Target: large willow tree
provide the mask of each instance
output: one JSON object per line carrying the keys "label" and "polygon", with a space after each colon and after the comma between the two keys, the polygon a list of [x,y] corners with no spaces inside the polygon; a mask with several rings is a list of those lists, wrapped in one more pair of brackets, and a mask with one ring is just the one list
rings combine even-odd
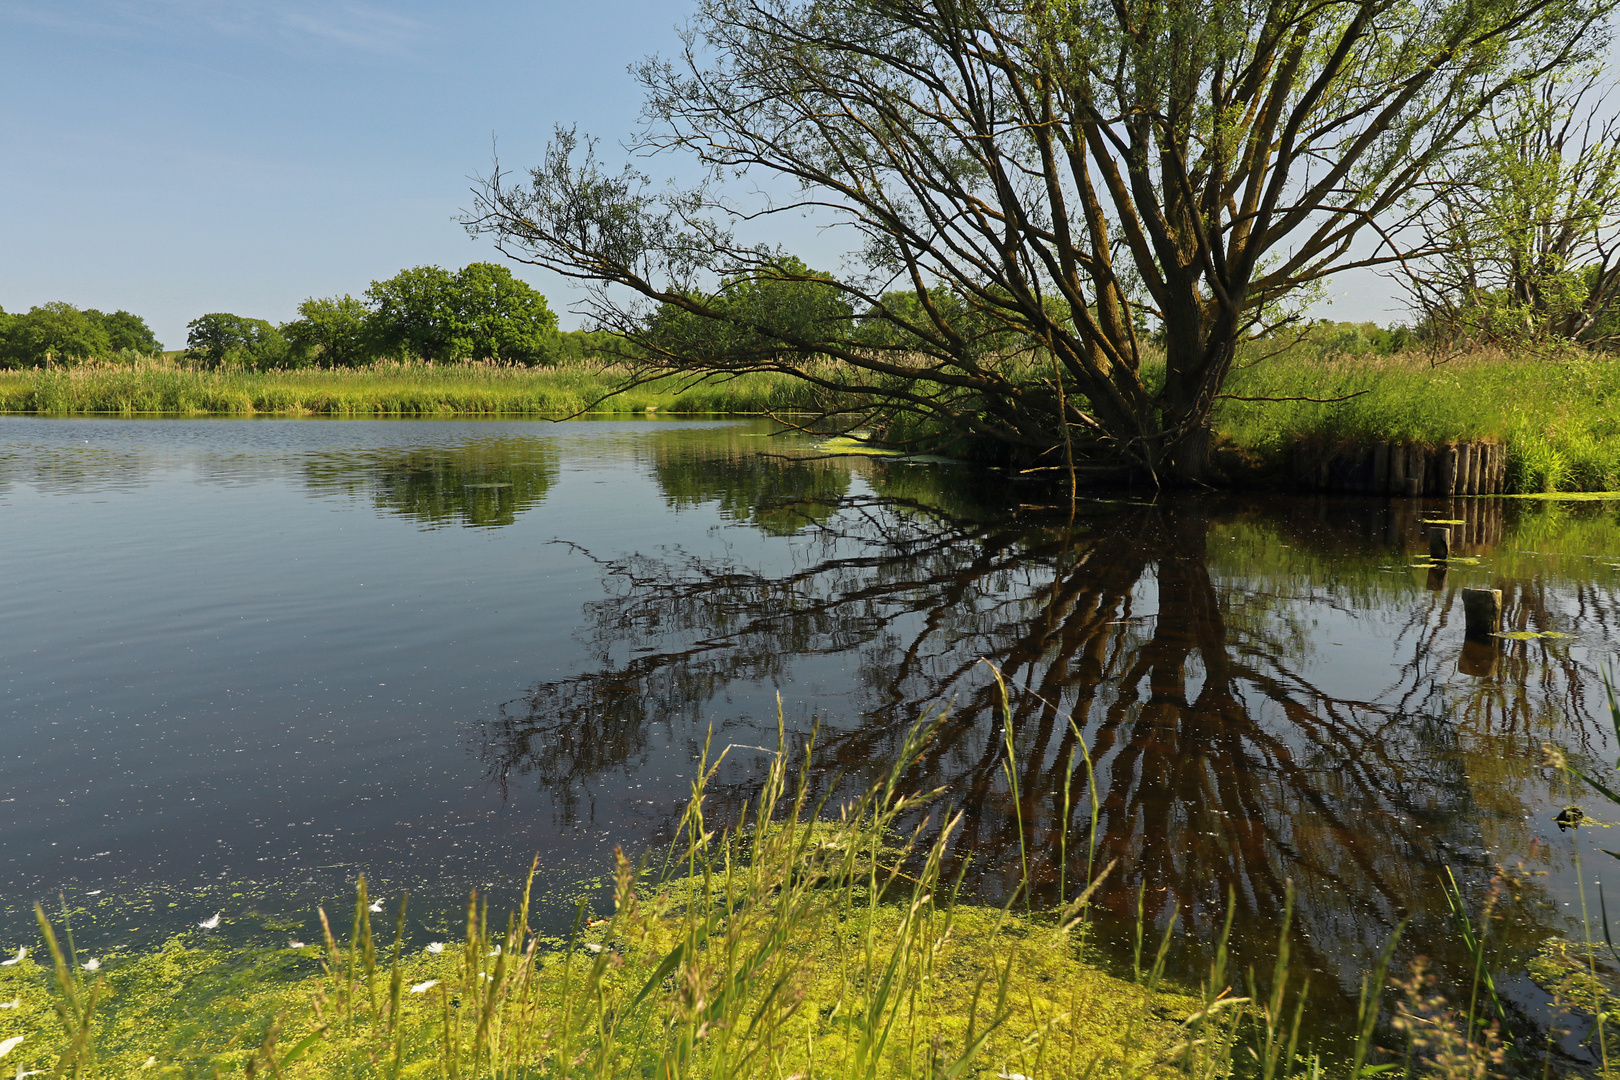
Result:
{"label": "large willow tree", "polygon": [[[563,128],[523,183],[497,171],[482,184],[468,227],[493,234],[506,254],[591,283],[589,306],[601,324],[638,339],[645,371],[785,371],[824,387],[830,401],[866,403],[852,421],[973,440],[1021,463],[1138,470],[1193,481],[1207,469],[1210,417],[1240,339],[1331,273],[1396,257],[1390,223],[1497,94],[1602,49],[1611,0],[702,0],[679,57],[641,64],[648,124],[632,150],[671,152],[701,164],[707,179],[687,187],[655,188],[641,171],[604,165],[590,142]],[[847,263],[837,279],[795,271],[779,249],[753,242],[768,215],[806,213],[849,229]],[[851,335],[848,319],[776,322],[768,307],[728,302],[739,281],[839,289],[852,311],[891,332]],[[642,329],[672,306],[755,344],[741,351],[672,348]],[[1148,334],[1162,335],[1164,366],[1153,363]],[[744,198],[743,190],[778,192],[775,201]]]}

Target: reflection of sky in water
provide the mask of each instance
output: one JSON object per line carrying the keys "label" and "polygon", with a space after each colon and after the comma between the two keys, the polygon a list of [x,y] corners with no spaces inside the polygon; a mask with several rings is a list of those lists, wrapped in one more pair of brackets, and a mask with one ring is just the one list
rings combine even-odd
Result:
{"label": "reflection of sky in water", "polygon": [[[1302,896],[1300,955],[1343,993],[1355,992],[1356,959],[1410,914],[1414,946],[1455,964],[1435,875],[1452,864],[1476,896],[1497,860],[1541,870],[1505,932],[1517,957],[1560,922],[1551,907],[1573,902],[1570,842],[1550,821],[1564,797],[1538,764],[1547,739],[1606,769],[1616,753],[1594,673],[1612,644],[1620,532],[1614,508],[1472,504],[1457,539],[1479,563],[1453,566],[1443,583],[1413,564],[1424,508],[1403,501],[1230,498],[1083,505],[1072,535],[1062,517],[1008,516],[960,473],[861,460],[784,461],[804,443],[767,439],[764,423],[137,421],[0,419],[0,497],[7,590],[0,594],[0,895],[13,928],[37,895],[164,883],[192,898],[131,922],[158,936],[249,883],[285,908],[332,900],[362,867],[384,893],[410,886],[425,911],[448,911],[469,884],[509,885],[535,851],[548,889],[594,874],[613,843],[644,847],[669,827],[709,724],[717,745],[768,743],[779,690],[790,730],[822,722],[825,763],[859,778],[876,767],[927,701],[957,707],[920,776],[969,809],[959,853],[972,855],[971,887],[1003,896],[1018,841],[980,656],[995,659],[1012,681],[1026,825],[1044,900],[1055,898],[1062,770],[1073,711],[1097,760],[1105,858],[1122,860],[1099,900],[1105,922],[1127,920],[1139,888],[1160,925],[1172,912],[1205,936],[1237,891],[1239,950],[1259,955],[1291,878]],[[1458,588],[1504,586],[1510,620],[1573,637],[1511,644],[1481,662],[1462,653]],[[761,756],[738,746],[720,777],[721,802],[748,792]],[[1083,814],[1070,814],[1069,850],[1084,850]]]}

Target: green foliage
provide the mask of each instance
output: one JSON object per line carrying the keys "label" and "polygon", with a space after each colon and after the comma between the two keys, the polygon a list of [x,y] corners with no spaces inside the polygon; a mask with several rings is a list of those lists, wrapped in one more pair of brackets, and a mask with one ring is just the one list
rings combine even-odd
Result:
{"label": "green foliage", "polygon": [[295,367],[315,364],[326,367],[358,367],[377,358],[376,335],[369,310],[363,302],[345,294],[341,298],[305,299],[298,307],[299,318],[282,326],[281,331],[288,343]]}
{"label": "green foliage", "polygon": [[99,321],[107,335],[111,349],[115,352],[149,356],[163,352],[162,346],[144,319],[124,310],[118,310],[111,314],[104,314],[94,309],[87,309],[85,314]]}
{"label": "green foliage", "polygon": [[556,363],[560,365],[575,364],[598,360],[610,360],[625,353],[629,345],[621,336],[601,331],[559,331],[556,340]]}
{"label": "green foliage", "polygon": [[699,360],[719,368],[741,368],[791,358],[806,358],[817,353],[817,343],[848,341],[853,309],[845,293],[833,283],[832,276],[810,269],[802,260],[791,256],[769,261],[752,272],[730,275],[713,296],[692,296],[694,310],[674,303],[660,304],[646,324],[643,340],[652,351],[683,360]]}
{"label": "green foliage", "polygon": [[418,267],[403,270],[388,280],[372,282],[365,295],[377,330],[377,340],[380,350],[396,359],[415,359],[441,361],[452,360],[454,275],[438,267]]}
{"label": "green foliage", "polygon": [[1505,90],[1475,122],[1469,151],[1439,165],[1434,199],[1417,218],[1429,256],[1405,263],[1405,280],[1431,334],[1442,338],[1497,342],[1576,341],[1608,347],[1620,344],[1620,263],[1612,256],[1620,233],[1620,123],[1606,99],[1604,71],[1590,64],[1583,69],[1557,70]]}
{"label": "green foliage", "polygon": [[453,281],[452,354],[458,358],[537,365],[553,361],[556,351],[557,318],[547,305],[544,297],[525,283],[515,279],[505,266],[484,262],[469,264],[456,274]]}
{"label": "green foliage", "polygon": [[536,365],[552,362],[557,354],[557,323],[543,296],[498,264],[474,263],[453,274],[436,266],[409,268],[386,280],[373,282],[366,292],[376,356],[442,362],[469,359]]}
{"label": "green foliage", "polygon": [[[1320,359],[1348,356],[1389,356],[1415,345],[1416,340],[1411,330],[1403,325],[1392,325],[1386,329],[1372,322],[1350,323],[1322,319],[1308,325],[1296,335],[1300,346],[1307,350],[1314,350]],[[1286,342],[1289,335],[1285,331],[1271,340]]]}
{"label": "green foliage", "polygon": [[265,370],[279,366],[287,360],[289,353],[287,341],[275,327],[265,320],[248,318],[227,313],[215,313],[202,316],[187,324],[188,332],[186,358],[209,369]]}
{"label": "green foliage", "polygon": [[49,302],[20,315],[7,315],[0,310],[0,367],[35,367],[47,364],[68,364],[90,360],[107,360],[123,357],[151,356],[161,352],[161,345],[143,319],[122,309],[109,315],[95,309],[79,309],[65,302]]}
{"label": "green foliage", "polygon": [[[865,348],[904,351],[922,351],[936,347],[939,341],[953,337],[962,340],[967,347],[988,355],[1009,353],[1029,348],[1033,343],[1027,333],[1006,321],[995,317],[993,307],[966,299],[960,293],[946,289],[932,289],[923,294],[911,289],[886,292],[859,317],[852,339]],[[1054,325],[1067,326],[1070,317],[1056,297],[1045,298],[1046,313]]]}
{"label": "green foliage", "polygon": [[85,312],[65,302],[50,302],[8,319],[3,346],[3,359],[9,367],[37,366],[52,362],[69,362],[106,355],[112,351],[112,342],[98,312]]}

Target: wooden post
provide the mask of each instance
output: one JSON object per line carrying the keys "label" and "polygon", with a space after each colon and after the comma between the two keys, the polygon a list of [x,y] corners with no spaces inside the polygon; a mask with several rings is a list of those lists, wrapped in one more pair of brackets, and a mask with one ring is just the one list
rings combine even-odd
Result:
{"label": "wooden post", "polygon": [[1357,445],[1344,451],[1344,475],[1343,490],[1352,493],[1364,493],[1367,489],[1371,455],[1370,448],[1365,445]]}
{"label": "wooden post", "polygon": [[1496,444],[1495,493],[1506,493],[1506,477],[1508,462],[1507,449],[1505,443]]}
{"label": "wooden post", "polygon": [[1421,496],[1426,493],[1427,455],[1425,448],[1414,444],[1407,447],[1406,492],[1407,496]]}
{"label": "wooden post", "polygon": [[1382,494],[1387,488],[1390,447],[1389,442],[1379,441],[1373,445],[1372,464],[1372,471],[1368,491]]}
{"label": "wooden post", "polygon": [[1395,495],[1406,495],[1406,471],[1407,449],[1406,444],[1397,442],[1389,445],[1388,458],[1387,491]]}
{"label": "wooden post", "polygon": [[1470,496],[1478,494],[1478,468],[1479,446],[1474,443],[1469,443],[1461,447],[1462,454],[1459,481],[1461,494]]}
{"label": "wooden post", "polygon": [[1448,561],[1450,554],[1450,531],[1449,527],[1434,526],[1429,528],[1428,533],[1430,558],[1435,561],[1440,562]]}
{"label": "wooden post", "polygon": [[1464,588],[1462,594],[1465,616],[1466,636],[1481,638],[1500,632],[1502,620],[1502,592],[1498,589],[1472,589]]}
{"label": "wooden post", "polygon": [[1443,497],[1456,494],[1458,477],[1459,449],[1456,444],[1449,444],[1441,450],[1439,481],[1436,494]]}

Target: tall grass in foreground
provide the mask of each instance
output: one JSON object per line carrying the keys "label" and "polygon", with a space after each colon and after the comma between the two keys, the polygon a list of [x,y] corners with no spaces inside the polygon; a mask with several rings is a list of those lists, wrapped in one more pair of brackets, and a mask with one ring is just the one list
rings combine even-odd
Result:
{"label": "tall grass in foreground", "polygon": [[[1000,910],[964,903],[942,868],[961,815],[938,810],[932,841],[897,828],[932,806],[940,792],[907,791],[903,780],[934,735],[941,718],[912,727],[895,761],[858,797],[832,811],[810,800],[810,749],[791,762],[784,733],[752,808],[734,828],[720,829],[707,816],[704,793],[723,757],[706,749],[677,840],[656,871],[615,855],[611,912],[596,919],[584,901],[566,938],[548,940],[530,932],[528,889],[518,912],[496,921],[474,895],[459,945],[408,951],[402,902],[389,940],[372,926],[373,906],[361,880],[346,938],[321,914],[320,969],[261,994],[253,1016],[241,1016],[240,1002],[257,991],[238,985],[224,991],[238,1026],[228,1036],[210,1032],[193,1013],[159,1022],[160,1006],[132,992],[136,975],[159,963],[182,964],[189,950],[171,947],[158,960],[110,961],[98,973],[39,916],[54,966],[49,993],[41,971],[19,1016],[34,1019],[19,1042],[0,1041],[21,1074],[42,1070],[57,1076],[491,1077],[940,1078],[1156,1077],[1359,1080],[1386,1071],[1469,1080],[1495,1075],[1505,1056],[1495,1028],[1441,1000],[1420,966],[1402,983],[1393,1026],[1409,1036],[1404,1063],[1369,1065],[1393,939],[1364,975],[1354,1046],[1342,1061],[1325,1062],[1300,1043],[1304,990],[1291,975],[1286,914],[1269,982],[1231,970],[1223,931],[1199,988],[1179,994],[1161,984],[1171,932],[1154,942],[1139,928],[1134,979],[1111,978],[1083,960],[1090,897],[1113,865],[1080,878],[1060,910],[1019,914],[1020,894]],[[41,1002],[47,997],[56,1014],[55,1033],[46,1032]],[[26,965],[6,979],[35,978]]]}
{"label": "tall grass in foreground", "polygon": [[93,976],[40,916],[53,956],[59,1034],[40,1036],[24,1064],[63,1076],[224,1074],[299,1077],[707,1077],[1226,1076],[1240,1029],[1255,1023],[1263,1076],[1293,1075],[1301,1065],[1281,990],[1263,1003],[1229,993],[1222,955],[1201,995],[1173,995],[1159,985],[1168,936],[1134,985],[1105,975],[1080,956],[1092,880],[1059,911],[1031,917],[964,904],[942,869],[960,814],[945,814],[931,843],[895,830],[939,795],[905,790],[903,778],[933,737],[938,720],[913,727],[892,765],[861,796],[832,811],[810,802],[809,753],[790,763],[784,735],[751,812],[734,828],[720,830],[707,818],[704,791],[724,755],[706,754],[667,864],[651,873],[616,853],[612,913],[596,919],[582,901],[571,934],[558,941],[539,938],[528,929],[528,892],[519,911],[497,923],[474,897],[461,944],[438,953],[404,949],[404,906],[396,916],[392,943],[378,937],[362,881],[346,939],[323,916],[322,973],[290,985],[275,1009],[205,1060],[156,1037],[149,1024],[123,1025],[117,1046],[97,1046],[95,1011],[110,1017],[119,1007],[117,964]]}

